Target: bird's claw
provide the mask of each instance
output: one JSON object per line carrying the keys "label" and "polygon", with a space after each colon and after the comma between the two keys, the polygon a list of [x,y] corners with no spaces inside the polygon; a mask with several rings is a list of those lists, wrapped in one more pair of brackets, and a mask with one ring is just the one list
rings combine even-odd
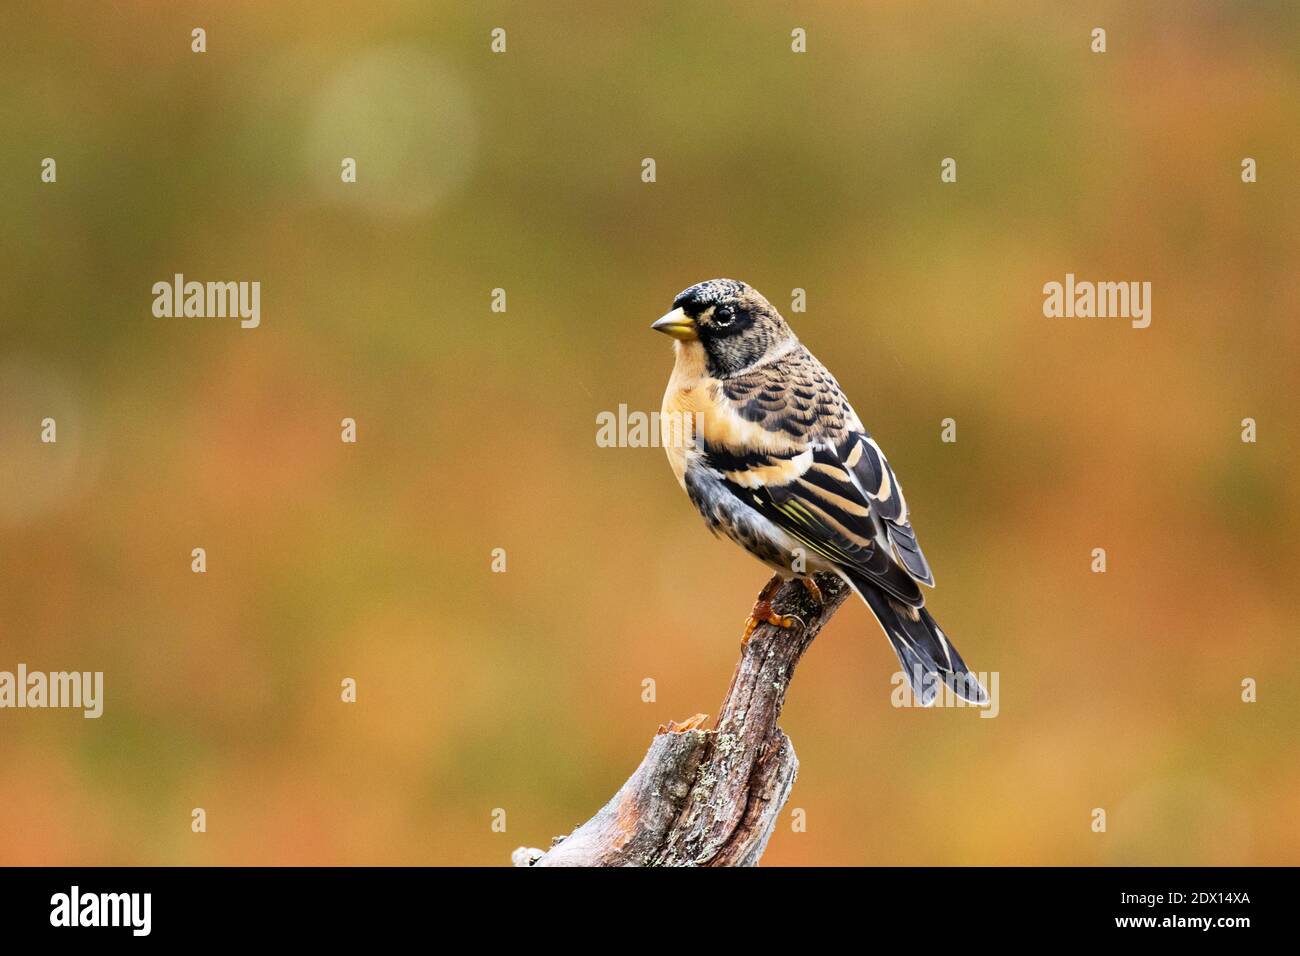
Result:
{"label": "bird's claw", "polygon": [[761,624],[766,623],[782,629],[790,629],[803,626],[803,621],[795,615],[782,615],[775,612],[768,601],[760,601],[755,606],[751,613],[745,620],[745,628],[742,638],[742,647],[747,645],[755,629]]}
{"label": "bird's claw", "polygon": [[808,576],[801,579],[804,586],[815,602],[819,605],[824,604],[824,597],[820,588],[812,577]]}

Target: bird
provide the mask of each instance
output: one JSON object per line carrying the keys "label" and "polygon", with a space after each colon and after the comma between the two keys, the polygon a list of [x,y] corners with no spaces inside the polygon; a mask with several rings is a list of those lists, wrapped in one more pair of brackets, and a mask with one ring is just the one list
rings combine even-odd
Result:
{"label": "bird", "polygon": [[775,613],[770,602],[783,583],[798,577],[817,601],[823,598],[812,575],[826,571],[839,577],[861,597],[884,631],[920,704],[932,706],[942,683],[967,702],[986,704],[987,693],[927,608],[922,587],[933,588],[935,578],[916,536],[901,487],[885,454],[864,427],[835,378],[798,338],[778,310],[758,291],[744,282],[723,278],[696,283],[675,296],[671,310],[650,327],[674,339],[675,362],[663,398],[660,420],[664,447],[676,479],[713,532],[736,543],[775,571],[746,621],[743,645],[761,622],[788,629],[801,623],[796,617]]}

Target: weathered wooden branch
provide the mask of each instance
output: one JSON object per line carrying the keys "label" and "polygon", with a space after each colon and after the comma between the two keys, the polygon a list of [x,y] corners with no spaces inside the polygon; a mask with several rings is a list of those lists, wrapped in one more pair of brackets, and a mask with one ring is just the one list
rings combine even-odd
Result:
{"label": "weathered wooden branch", "polygon": [[817,576],[824,600],[818,605],[798,580],[784,584],[772,602],[778,613],[795,615],[804,623],[788,629],[761,624],[743,648],[717,721],[711,731],[699,727],[708,718],[702,713],[680,725],[661,726],[641,764],[623,786],[597,814],[566,837],[557,838],[548,852],[522,846],[511,856],[516,866],[752,866],[758,863],[794,783],[798,765],[793,746],[777,725],[794,669],[810,643],[851,592],[834,575]]}

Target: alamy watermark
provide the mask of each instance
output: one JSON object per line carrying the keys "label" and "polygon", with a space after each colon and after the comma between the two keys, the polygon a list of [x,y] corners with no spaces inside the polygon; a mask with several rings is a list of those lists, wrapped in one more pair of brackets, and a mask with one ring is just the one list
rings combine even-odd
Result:
{"label": "alamy watermark", "polygon": [[[894,689],[891,693],[891,705],[897,708],[921,707],[944,708],[968,708],[980,710],[980,718],[994,718],[1000,713],[1000,672],[969,672],[963,675],[951,675],[945,676],[933,671],[927,673],[918,667],[912,680],[904,671],[897,671],[891,677],[890,682]],[[958,691],[959,687],[972,696],[977,696],[979,685],[987,691],[987,703],[977,703],[964,698]],[[914,680],[927,696],[933,691],[933,702],[927,706],[918,699],[913,689]]]}
{"label": "alamy watermark", "polygon": [[152,314],[160,318],[188,317],[211,318],[239,318],[241,328],[257,328],[260,324],[260,281],[254,281],[186,281],[183,274],[176,273],[171,281],[158,281],[151,287],[154,295]]}
{"label": "alamy watermark", "polygon": [[1043,286],[1044,301],[1043,316],[1051,318],[1069,317],[1096,318],[1129,318],[1133,328],[1148,328],[1151,323],[1151,282],[1076,281],[1074,273],[1067,273],[1064,282],[1050,281]]}
{"label": "alamy watermark", "polygon": [[103,712],[103,672],[56,672],[28,671],[26,663],[19,663],[16,672],[0,671],[0,708],[61,708],[82,709],[85,719],[99,718]]}
{"label": "alamy watermark", "polygon": [[83,893],[77,885],[73,885],[68,893],[57,893],[51,896],[50,925],[54,927],[128,927],[136,937],[148,936],[151,931],[151,892],[116,893]]}
{"label": "alamy watermark", "polygon": [[596,416],[596,443],[598,447],[658,447],[683,449],[696,447],[703,433],[703,413],[629,411],[627,404],[619,404],[617,411],[601,411]]}

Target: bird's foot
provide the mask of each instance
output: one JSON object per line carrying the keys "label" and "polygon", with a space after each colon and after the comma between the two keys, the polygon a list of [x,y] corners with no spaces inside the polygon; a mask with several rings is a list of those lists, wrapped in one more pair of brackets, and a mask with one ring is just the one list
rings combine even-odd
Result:
{"label": "bird's foot", "polygon": [[824,598],[821,590],[812,576],[800,578],[804,586],[814,601],[819,605],[824,604]]}
{"label": "bird's foot", "polygon": [[745,628],[742,638],[742,647],[747,645],[755,629],[761,624],[766,623],[784,629],[789,629],[799,626],[803,623],[798,617],[791,615],[782,615],[775,612],[772,607],[770,601],[764,599],[757,602],[750,614],[745,620]]}

